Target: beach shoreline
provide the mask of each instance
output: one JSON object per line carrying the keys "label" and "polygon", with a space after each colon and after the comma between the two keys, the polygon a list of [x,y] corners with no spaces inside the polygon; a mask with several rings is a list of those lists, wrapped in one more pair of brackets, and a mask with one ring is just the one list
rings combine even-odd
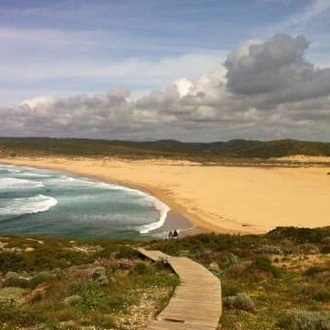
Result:
{"label": "beach shoreline", "polygon": [[131,160],[115,158],[72,158],[56,157],[20,158],[12,158],[0,159],[0,163],[6,164],[44,168],[63,171],[125,186],[145,192],[153,196],[171,208],[162,229],[170,230],[182,228],[182,235],[191,234],[198,232],[212,232],[238,234],[262,234],[278,226],[319,227],[329,225],[330,209],[327,202],[330,198],[330,184],[329,167],[276,168],[207,166],[187,161],[161,160],[157,159],[141,160]]}
{"label": "beach shoreline", "polygon": [[[180,237],[183,237],[197,234],[203,232],[196,227],[194,223],[181,214],[173,210],[166,204],[169,208],[164,223],[159,227],[153,230],[148,231],[145,235],[157,238],[167,238],[170,231],[177,230]],[[59,169],[52,166],[48,166],[38,165],[27,163],[13,163],[6,160],[5,162],[0,159],[0,164],[6,165],[10,165],[30,167],[39,169],[43,169],[54,170],[65,173],[68,175],[81,177],[84,176],[90,179],[117,185],[140,191],[153,197],[163,203],[163,201],[159,199],[150,191],[142,187],[130,184],[126,182],[119,181],[113,180],[105,180],[102,176],[96,175],[88,175],[80,174],[75,171],[64,169]]]}

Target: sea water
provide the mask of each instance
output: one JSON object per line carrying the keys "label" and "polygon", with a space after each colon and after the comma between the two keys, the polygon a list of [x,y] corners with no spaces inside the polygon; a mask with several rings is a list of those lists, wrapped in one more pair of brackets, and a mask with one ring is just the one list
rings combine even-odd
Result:
{"label": "sea water", "polygon": [[107,183],[56,171],[7,165],[0,165],[0,233],[23,235],[41,235],[95,238],[138,238],[144,235],[152,235],[152,232],[163,225],[169,208],[164,204],[152,196],[140,191],[115,184]]}

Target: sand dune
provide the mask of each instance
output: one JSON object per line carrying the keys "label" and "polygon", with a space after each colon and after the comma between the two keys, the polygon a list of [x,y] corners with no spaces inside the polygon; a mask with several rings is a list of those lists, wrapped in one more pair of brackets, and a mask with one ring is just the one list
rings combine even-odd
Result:
{"label": "sand dune", "polygon": [[2,163],[18,164],[64,170],[109,181],[118,182],[146,190],[170,206],[172,210],[181,213],[203,230],[212,230],[218,232],[239,232],[262,233],[278,226],[316,227],[330,225],[330,168],[322,167],[276,168],[203,166],[196,163],[185,161],[151,160],[132,161],[106,158],[102,159],[75,159],[47,157],[35,159],[22,158],[8,159],[2,159]]}

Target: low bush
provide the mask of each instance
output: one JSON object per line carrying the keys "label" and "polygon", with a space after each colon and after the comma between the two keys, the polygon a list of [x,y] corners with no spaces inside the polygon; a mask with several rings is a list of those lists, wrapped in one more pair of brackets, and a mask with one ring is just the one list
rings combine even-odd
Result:
{"label": "low bush", "polygon": [[224,282],[222,285],[222,293],[223,297],[235,296],[241,291],[237,288],[232,286],[228,286],[224,285]]}
{"label": "low bush", "polygon": [[288,312],[279,319],[276,325],[282,329],[289,330],[330,330],[330,312],[317,312],[293,310]]}
{"label": "low bush", "polygon": [[5,276],[5,278],[3,284],[4,287],[11,287],[28,288],[30,283],[30,279],[25,277],[23,277],[19,274],[15,272],[7,272]]}
{"label": "low bush", "polygon": [[239,293],[237,294],[238,295],[225,297],[223,301],[224,302],[224,306],[230,309],[235,309],[247,311],[251,312],[255,310],[255,304],[252,300],[247,294],[243,293]]}
{"label": "low bush", "polygon": [[269,258],[265,257],[258,257],[251,266],[250,269],[251,271],[253,268],[258,269],[264,271],[270,274],[275,278],[280,278],[282,275],[283,271],[279,268],[273,265],[272,266],[272,262]]}
{"label": "low bush", "polygon": [[325,269],[323,267],[317,266],[312,266],[308,268],[304,273],[305,276],[310,276],[310,277],[314,276],[319,273],[324,271]]}
{"label": "low bush", "polygon": [[133,269],[133,273],[139,275],[144,275],[150,273],[150,268],[146,263],[140,262],[136,264]]}
{"label": "low bush", "polygon": [[41,272],[32,277],[29,284],[29,287],[33,289],[37,287],[39,284],[51,281],[52,280],[56,277],[55,276],[48,272],[44,271],[42,272]]}
{"label": "low bush", "polygon": [[122,247],[119,251],[115,253],[115,258],[120,259],[125,259],[123,258],[131,259],[135,259],[139,258],[139,252],[135,249],[129,246],[124,246],[126,247]]}
{"label": "low bush", "polygon": [[330,300],[330,291],[326,289],[323,289],[321,290],[314,295],[313,299],[317,301],[324,302],[329,302]]}
{"label": "low bush", "polygon": [[[22,326],[32,326],[38,323],[42,323],[46,321],[48,319],[36,312],[31,311],[9,308],[5,311],[2,311],[1,315],[0,313],[0,323],[9,325],[8,329],[15,329],[15,328],[12,324],[14,319],[16,324],[20,324]],[[12,328],[9,327],[12,326]]]}
{"label": "low bush", "polygon": [[320,252],[318,247],[314,244],[310,243],[304,243],[299,246],[299,249],[305,253],[314,254],[316,254]]}
{"label": "low bush", "polygon": [[93,271],[91,275],[91,278],[92,280],[100,285],[107,285],[109,282],[108,278],[106,274],[106,271],[104,267],[98,266]]}
{"label": "low bush", "polygon": [[96,283],[88,280],[77,282],[72,283],[69,287],[69,293],[73,296],[77,295],[81,296],[81,299],[76,299],[70,303],[79,310],[98,310],[102,312],[107,313],[118,311],[118,310],[125,311],[125,310],[129,303],[129,297],[125,294],[114,292],[108,293],[104,290]]}
{"label": "low bush", "polygon": [[280,248],[276,246],[272,245],[264,245],[266,246],[262,246],[257,249],[256,250],[257,253],[262,254],[280,255],[284,254],[283,253],[283,250]]}
{"label": "low bush", "polygon": [[330,254],[330,245],[326,245],[322,247],[321,246],[320,252],[323,254]]}

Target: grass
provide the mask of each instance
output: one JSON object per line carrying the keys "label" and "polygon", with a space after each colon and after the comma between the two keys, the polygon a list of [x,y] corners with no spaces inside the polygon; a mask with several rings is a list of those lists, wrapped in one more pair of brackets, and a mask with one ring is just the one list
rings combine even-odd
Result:
{"label": "grass", "polygon": [[[5,236],[0,239],[2,243],[7,242],[0,254],[0,270],[4,286],[6,273],[15,271],[21,278],[12,273],[13,282],[24,286],[23,291],[16,292],[9,308],[3,303],[0,312],[0,323],[5,330],[21,326],[53,329],[57,329],[61,326],[67,329],[93,325],[97,329],[111,328],[116,329],[144,329],[149,320],[158,312],[163,309],[177,284],[178,280],[163,263],[153,263],[142,260],[134,248],[139,244],[151,249],[157,249],[172,255],[182,255],[192,258],[206,267],[221,279],[224,304],[223,314],[220,321],[223,329],[231,330],[246,329],[275,329],[304,330],[301,324],[305,323],[310,324],[310,328],[327,325],[327,314],[330,310],[330,291],[328,287],[330,276],[330,255],[321,251],[330,246],[330,227],[313,229],[279,228],[265,235],[228,235],[202,234],[177,240],[158,240],[140,243],[136,242],[101,240],[85,240],[54,238]],[[146,322],[139,328],[131,324],[142,324],[139,318]],[[34,248],[29,252],[25,252],[27,247]],[[23,298],[23,304],[18,301]]]}

